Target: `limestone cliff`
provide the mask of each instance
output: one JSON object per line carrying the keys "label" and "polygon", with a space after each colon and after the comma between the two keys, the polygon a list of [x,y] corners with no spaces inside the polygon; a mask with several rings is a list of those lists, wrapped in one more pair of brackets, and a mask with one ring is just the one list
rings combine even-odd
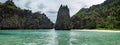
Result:
{"label": "limestone cliff", "polygon": [[79,11],[73,16],[71,18],[73,26],[73,29],[101,29],[116,30],[116,29],[119,30],[120,28],[120,0],[107,0],[101,4],[91,6],[90,8],[83,8],[79,10],[81,11]]}
{"label": "limestone cliff", "polygon": [[6,2],[2,4],[1,2],[0,7],[0,29],[52,29],[53,27],[53,23],[49,20],[51,19],[47,19],[49,18],[44,14],[39,12],[34,13],[30,10],[22,9],[18,7],[16,7],[16,6],[12,0],[10,0],[6,1]]}
{"label": "limestone cliff", "polygon": [[58,30],[70,30],[71,28],[70,24],[71,26],[70,16],[70,12],[68,6],[63,6],[61,5],[58,12],[57,17],[56,24],[55,25],[55,29]]}

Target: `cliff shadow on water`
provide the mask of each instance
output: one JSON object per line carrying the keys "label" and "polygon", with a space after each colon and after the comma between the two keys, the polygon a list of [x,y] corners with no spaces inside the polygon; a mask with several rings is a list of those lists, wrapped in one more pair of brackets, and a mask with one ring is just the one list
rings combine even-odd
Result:
{"label": "cliff shadow on water", "polygon": [[60,31],[56,31],[57,35],[57,37],[58,45],[70,45],[70,39],[71,39],[70,35],[70,31],[64,31],[66,30],[62,31],[64,30],[58,30]]}

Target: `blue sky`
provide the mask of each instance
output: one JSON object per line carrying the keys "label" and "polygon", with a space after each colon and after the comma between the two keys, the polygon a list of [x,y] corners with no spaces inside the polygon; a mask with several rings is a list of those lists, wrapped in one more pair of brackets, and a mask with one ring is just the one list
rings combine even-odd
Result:
{"label": "blue sky", "polygon": [[[28,9],[34,11],[32,12],[40,11],[45,13],[48,17],[49,19],[50,17],[51,21],[55,22],[57,16],[57,12],[59,8],[59,7],[62,3],[64,5],[68,5],[68,6],[70,10],[70,15],[72,16],[76,13],[82,8],[89,8],[90,6],[100,4],[104,2],[106,0],[13,0],[17,6],[22,8],[23,9]],[[0,2],[4,2],[7,0],[0,0]]]}

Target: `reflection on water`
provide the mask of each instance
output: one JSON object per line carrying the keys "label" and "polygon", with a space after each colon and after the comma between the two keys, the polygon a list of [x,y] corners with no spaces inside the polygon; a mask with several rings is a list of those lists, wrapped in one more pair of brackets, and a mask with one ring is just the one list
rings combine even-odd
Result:
{"label": "reflection on water", "polygon": [[[53,30],[45,31],[47,30],[43,31],[35,31],[37,30],[33,31],[33,30],[24,31],[18,30],[20,31],[11,30],[13,31],[0,31],[0,45],[57,45],[57,39],[56,41],[57,36],[55,31]],[[10,35],[9,36],[9,34],[10,34]]]}
{"label": "reflection on water", "polygon": [[18,31],[14,30],[8,31],[10,30],[6,31],[0,31],[0,45],[119,45],[120,40],[119,36],[120,38],[120,33],[110,32],[88,32],[84,31],[80,32],[74,31],[62,31],[48,30],[16,30]]}
{"label": "reflection on water", "polygon": [[51,39],[48,41],[49,43],[45,45],[58,45],[57,38],[57,32],[56,34],[55,30],[52,30],[48,33],[50,37],[47,37]]}
{"label": "reflection on water", "polygon": [[58,35],[57,40],[59,41],[58,44],[59,45],[70,45],[69,41],[70,39],[70,31],[57,31],[57,35],[58,33],[57,37]]}

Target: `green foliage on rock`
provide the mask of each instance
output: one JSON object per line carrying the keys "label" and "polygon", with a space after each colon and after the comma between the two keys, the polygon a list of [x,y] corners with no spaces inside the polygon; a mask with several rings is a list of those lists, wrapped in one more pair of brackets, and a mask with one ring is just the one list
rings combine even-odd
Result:
{"label": "green foliage on rock", "polygon": [[120,0],[107,0],[103,3],[98,5],[95,5],[89,8],[84,8],[82,9],[76,14],[71,18],[74,26],[72,27],[75,29],[82,29],[80,28],[85,29],[96,29],[100,28],[107,29],[120,29]]}
{"label": "green foliage on rock", "polygon": [[16,6],[12,0],[7,0],[9,1],[4,2],[6,3],[0,4],[0,29],[52,29],[53,28],[53,24],[50,20],[46,15],[41,13],[41,12],[34,13],[30,10],[22,9]]}
{"label": "green foliage on rock", "polygon": [[70,16],[70,12],[68,6],[65,6],[61,5],[58,12],[57,17],[57,19],[55,25],[55,29],[58,30],[70,30],[71,28],[71,23]]}

